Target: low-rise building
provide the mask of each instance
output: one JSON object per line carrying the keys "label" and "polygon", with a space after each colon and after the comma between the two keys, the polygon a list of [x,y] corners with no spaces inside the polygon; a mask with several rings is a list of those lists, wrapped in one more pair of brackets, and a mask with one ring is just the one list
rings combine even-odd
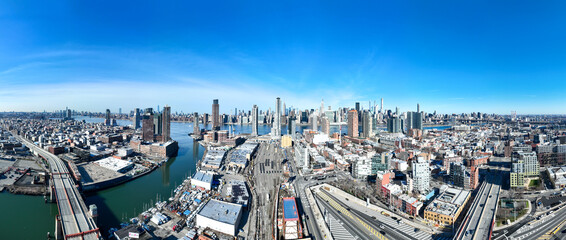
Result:
{"label": "low-rise building", "polygon": [[205,167],[214,169],[218,169],[221,167],[226,151],[222,150],[217,150],[209,148],[206,153],[202,162],[202,166]]}
{"label": "low-rise building", "polygon": [[196,172],[191,180],[191,186],[194,187],[200,187],[206,190],[211,190],[212,186],[213,177],[213,173],[201,171],[197,171],[199,172]]}
{"label": "low-rise building", "polygon": [[96,164],[107,169],[121,173],[124,173],[130,170],[134,167],[133,163],[128,161],[122,160],[113,157],[109,157],[93,162]]}
{"label": "low-rise building", "polygon": [[242,214],[242,206],[238,204],[230,203],[212,199],[206,203],[204,207],[197,213],[196,218],[196,226],[203,228],[209,228],[213,230],[233,236],[237,235],[237,231]]}
{"label": "low-rise building", "polygon": [[555,189],[559,189],[564,188],[566,187],[566,166],[562,166],[560,167],[550,167],[546,169],[546,172]]}

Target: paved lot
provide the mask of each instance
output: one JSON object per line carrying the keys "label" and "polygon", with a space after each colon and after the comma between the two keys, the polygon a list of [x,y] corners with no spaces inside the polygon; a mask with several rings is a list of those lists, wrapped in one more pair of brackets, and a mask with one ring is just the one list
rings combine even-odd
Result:
{"label": "paved lot", "polygon": [[123,174],[115,171],[110,170],[93,163],[86,163],[77,165],[77,167],[81,175],[83,184],[88,184],[92,183],[99,182],[123,176]]}
{"label": "paved lot", "polygon": [[15,163],[15,161],[0,160],[0,171],[2,171],[2,172],[6,169],[14,165]]}
{"label": "paved lot", "polygon": [[17,160],[14,166],[16,167],[23,168],[29,168],[35,170],[41,171],[45,170],[35,161],[30,159],[31,160],[25,160],[21,159],[23,160]]}

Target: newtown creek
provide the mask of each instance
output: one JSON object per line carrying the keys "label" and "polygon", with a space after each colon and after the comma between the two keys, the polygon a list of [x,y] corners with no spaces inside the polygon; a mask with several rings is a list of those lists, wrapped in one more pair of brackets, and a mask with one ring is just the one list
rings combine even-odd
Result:
{"label": "newtown creek", "polygon": [[[110,228],[119,228],[121,222],[126,222],[148,208],[157,201],[167,200],[172,195],[172,191],[188,177],[194,174],[197,162],[202,158],[205,149],[188,135],[193,129],[193,123],[171,122],[171,138],[179,142],[179,154],[149,174],[117,186],[85,195],[85,205],[96,204],[98,208],[98,226],[101,230],[102,235],[106,238]],[[0,194],[0,239],[47,239],[47,231],[53,235],[55,227],[55,217],[58,213],[57,205],[53,203],[45,203],[43,196],[14,195],[6,191]],[[251,132],[251,125],[232,125],[232,129],[235,134]],[[76,116],[75,119],[92,123],[102,123],[105,119]],[[271,125],[259,125],[259,135],[268,134],[271,129]],[[117,120],[118,125],[132,125],[130,120]],[[339,126],[331,126],[331,132],[339,132]],[[307,126],[297,126],[298,132],[309,127]],[[347,133],[346,126],[342,126],[342,133]],[[220,128],[229,130],[229,125],[224,125]],[[282,126],[282,133],[286,134],[286,126]],[[440,129],[446,128],[446,126],[434,127]],[[210,128],[209,125],[200,128]]]}

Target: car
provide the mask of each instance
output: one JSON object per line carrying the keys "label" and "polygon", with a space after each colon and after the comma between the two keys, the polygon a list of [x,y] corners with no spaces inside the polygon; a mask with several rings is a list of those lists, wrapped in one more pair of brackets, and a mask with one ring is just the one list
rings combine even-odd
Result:
{"label": "car", "polygon": [[378,226],[381,228],[384,229],[386,227],[382,224]]}
{"label": "car", "polygon": [[376,217],[374,216],[370,216],[375,220],[376,220]]}
{"label": "car", "polygon": [[397,218],[393,216],[391,217],[393,220],[397,220]]}
{"label": "car", "polygon": [[414,228],[414,231],[415,233],[420,231],[420,229],[416,228]]}

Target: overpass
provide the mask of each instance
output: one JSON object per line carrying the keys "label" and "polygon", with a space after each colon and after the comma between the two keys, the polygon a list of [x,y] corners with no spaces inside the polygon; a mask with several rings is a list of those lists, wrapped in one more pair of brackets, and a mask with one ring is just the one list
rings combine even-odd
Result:
{"label": "overpass", "polygon": [[50,182],[52,186],[51,191],[55,197],[59,212],[56,221],[56,226],[55,235],[56,239],[78,239],[95,240],[102,239],[99,229],[87,208],[77,188],[74,184],[72,177],[61,159],[47,151],[39,147],[30,141],[20,136],[12,134],[17,138],[33,152],[48,161],[51,174],[51,178]]}
{"label": "overpass", "polygon": [[472,204],[454,238],[455,239],[473,240],[480,239],[491,239],[495,220],[495,214],[497,209],[497,205],[501,188],[501,174],[488,174],[485,180],[480,187]]}

